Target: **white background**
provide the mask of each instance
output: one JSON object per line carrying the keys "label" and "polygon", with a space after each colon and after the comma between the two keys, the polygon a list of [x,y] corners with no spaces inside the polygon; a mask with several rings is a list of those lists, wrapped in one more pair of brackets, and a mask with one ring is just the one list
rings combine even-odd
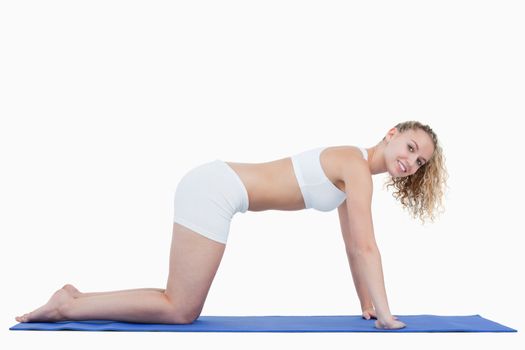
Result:
{"label": "white background", "polygon": [[[184,345],[247,346],[258,349],[280,346],[358,348],[381,345],[440,349],[446,346],[477,346],[516,348],[523,340],[523,245],[522,132],[517,123],[524,115],[524,10],[519,1],[105,1],[3,1],[0,6],[0,209],[2,293],[1,342],[24,348],[31,346],[65,348],[172,346]],[[240,162],[263,162],[285,157],[313,147],[337,145],[374,146],[395,123],[416,119],[434,128],[443,147],[450,176],[445,212],[436,223],[423,226],[409,215],[383,186],[384,174],[374,177],[373,215],[376,238],[381,252],[389,303],[393,314],[479,315],[521,331],[513,334],[343,334],[32,332],[9,332],[16,316],[40,306],[63,284],[72,283],[84,292],[166,286],[174,191],[180,178],[193,167],[216,158]],[[346,258],[336,210],[326,213],[313,210],[248,212],[234,216],[227,248],[204,308],[202,315],[316,315],[361,314]]]}

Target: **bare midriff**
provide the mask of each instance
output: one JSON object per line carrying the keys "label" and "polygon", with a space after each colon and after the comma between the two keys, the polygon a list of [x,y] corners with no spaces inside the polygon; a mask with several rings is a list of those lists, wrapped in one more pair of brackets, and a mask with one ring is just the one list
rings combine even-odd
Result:
{"label": "bare midriff", "polygon": [[[304,200],[298,183],[296,179],[291,157],[287,157],[273,161],[261,163],[246,163],[226,162],[238,175],[245,186],[248,193],[249,201],[249,211],[279,210],[300,210],[305,208]],[[341,160],[349,157],[344,157],[344,154],[348,155],[348,152],[360,152],[355,147],[349,146],[340,146],[338,147],[328,147],[320,154],[321,165],[326,175],[334,185],[344,192],[344,182],[341,175],[342,171]]]}

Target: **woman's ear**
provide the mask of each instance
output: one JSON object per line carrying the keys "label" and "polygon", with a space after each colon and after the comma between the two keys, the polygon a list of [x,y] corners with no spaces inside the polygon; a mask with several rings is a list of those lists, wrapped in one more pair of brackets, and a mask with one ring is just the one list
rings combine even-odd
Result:
{"label": "woman's ear", "polygon": [[388,143],[392,138],[398,131],[396,127],[392,127],[387,133],[385,137],[385,141]]}

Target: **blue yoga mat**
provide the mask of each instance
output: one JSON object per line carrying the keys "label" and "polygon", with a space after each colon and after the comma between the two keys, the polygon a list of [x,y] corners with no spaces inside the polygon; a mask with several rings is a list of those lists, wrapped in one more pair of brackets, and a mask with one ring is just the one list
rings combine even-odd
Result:
{"label": "blue yoga mat", "polygon": [[389,330],[375,329],[374,324],[375,320],[366,320],[359,316],[349,316],[341,315],[339,316],[201,316],[191,324],[154,324],[121,322],[97,320],[89,321],[69,321],[49,323],[20,323],[10,328],[10,330],[37,330],[48,331],[52,330],[103,331],[190,332],[517,332],[517,330],[510,328],[484,318],[479,315],[465,316],[411,315],[401,316],[397,314],[398,319],[407,324],[405,328],[397,330]]}

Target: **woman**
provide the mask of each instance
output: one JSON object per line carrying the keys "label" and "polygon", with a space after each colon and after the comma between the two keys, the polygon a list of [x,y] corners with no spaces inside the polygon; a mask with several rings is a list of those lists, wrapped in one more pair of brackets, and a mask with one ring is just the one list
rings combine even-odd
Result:
{"label": "woman", "polygon": [[15,319],[19,322],[107,319],[128,322],[190,324],[199,316],[225,250],[231,219],[237,212],[272,210],[297,210],[312,208],[323,211],[331,211],[337,207],[344,241],[357,293],[360,299],[363,318],[375,318],[375,327],[385,329],[400,329],[406,325],[392,315],[388,305],[379,250],[375,242],[371,212],[372,175],[387,172],[391,175],[389,186],[393,186],[398,190],[393,194],[414,216],[434,218],[435,208],[440,205],[447,174],[444,165],[442,151],[435,134],[430,127],[415,121],[396,124],[377,145],[368,149],[351,146],[316,148],[282,159],[258,164],[226,162],[218,160],[201,165],[188,172],[178,184],[175,195],[174,217],[168,281],[165,289],[150,288],[94,293],[82,293],[69,283],[58,290],[44,306]]}

